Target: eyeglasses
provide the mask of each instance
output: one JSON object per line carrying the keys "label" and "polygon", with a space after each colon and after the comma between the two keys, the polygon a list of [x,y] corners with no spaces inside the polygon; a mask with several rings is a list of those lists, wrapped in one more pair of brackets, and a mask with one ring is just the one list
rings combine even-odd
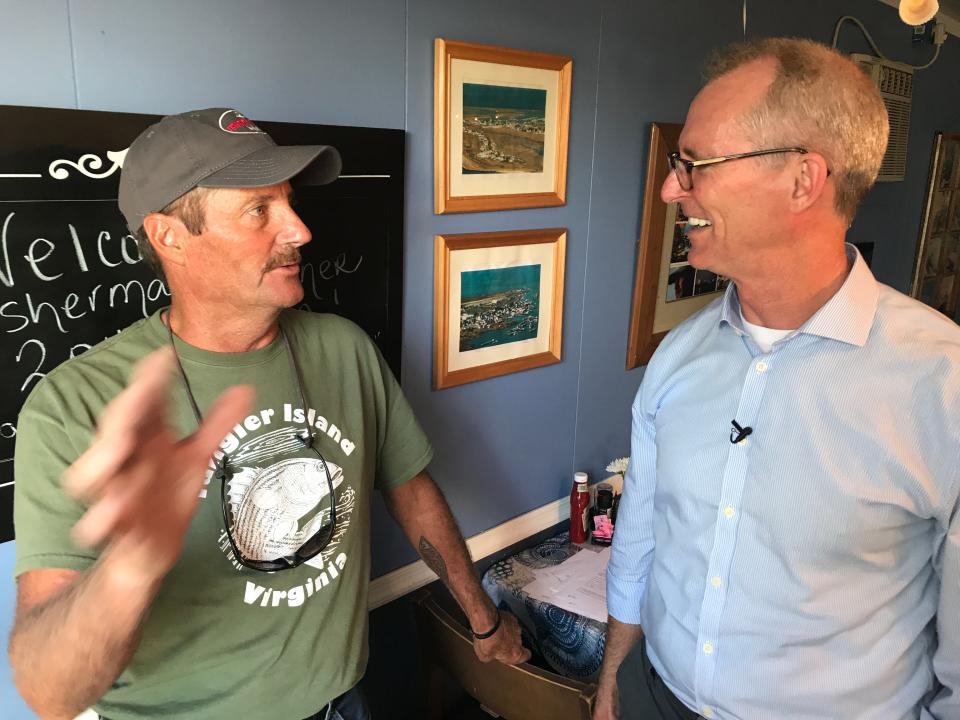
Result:
{"label": "eyeglasses", "polygon": [[688,160],[681,157],[679,152],[668,153],[668,162],[676,177],[681,188],[685,191],[689,191],[693,189],[692,172],[694,168],[704,166],[717,164],[733,160],[782,153],[792,153],[807,154],[809,150],[799,147],[769,149],[696,160]]}
{"label": "eyeglasses", "polygon": [[[325,459],[313,445],[315,435],[303,430],[295,434],[296,440],[316,455],[326,480],[329,503],[329,519],[307,539],[292,553],[270,560],[253,559],[246,556],[239,548],[234,535],[238,527],[238,520],[241,526],[245,524],[244,512],[243,508],[235,515],[228,496],[226,485],[235,475],[229,466],[229,458],[225,453],[217,463],[214,473],[214,478],[219,479],[221,486],[221,506],[226,534],[235,557],[244,567],[263,572],[272,572],[295,568],[316,556],[326,548],[332,539],[336,523],[336,503],[332,478]],[[311,459],[306,460],[297,459],[298,464],[316,462]],[[252,517],[247,522],[258,522],[260,517]]]}

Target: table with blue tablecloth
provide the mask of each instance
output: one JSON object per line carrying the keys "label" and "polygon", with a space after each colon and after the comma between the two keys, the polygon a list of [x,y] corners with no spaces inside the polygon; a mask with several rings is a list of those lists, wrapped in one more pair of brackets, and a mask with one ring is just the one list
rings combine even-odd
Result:
{"label": "table with blue tablecloth", "polygon": [[606,624],[571,612],[532,597],[523,588],[535,579],[534,570],[557,565],[578,552],[592,552],[595,548],[570,544],[569,533],[563,533],[491,565],[483,575],[482,585],[499,608],[511,611],[518,619],[524,632],[525,643],[533,650],[535,660],[562,675],[582,681],[595,681],[599,673],[604,651]]}

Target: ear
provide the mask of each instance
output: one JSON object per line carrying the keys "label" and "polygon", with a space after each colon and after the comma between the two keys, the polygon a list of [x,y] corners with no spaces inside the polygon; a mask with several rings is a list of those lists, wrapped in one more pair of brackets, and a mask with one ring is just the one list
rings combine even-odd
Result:
{"label": "ear", "polygon": [[180,265],[184,264],[184,239],[188,233],[182,222],[177,218],[159,213],[150,213],[144,218],[143,227],[154,250],[164,265],[171,264]]}
{"label": "ear", "polygon": [[829,172],[825,158],[818,153],[809,152],[802,155],[797,156],[799,160],[794,178],[794,185],[790,200],[790,207],[793,212],[798,213],[803,212],[818,202],[824,195]]}

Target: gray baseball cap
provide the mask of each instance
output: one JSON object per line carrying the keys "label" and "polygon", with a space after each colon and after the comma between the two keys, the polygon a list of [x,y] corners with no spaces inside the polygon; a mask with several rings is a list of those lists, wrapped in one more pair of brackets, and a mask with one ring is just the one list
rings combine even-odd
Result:
{"label": "gray baseball cap", "polygon": [[139,135],[128,149],[121,172],[118,203],[132,233],[141,227],[146,215],[161,210],[182,195],[196,187],[225,188],[249,188],[269,186],[297,177],[298,181],[308,184],[325,184],[337,179],[341,169],[341,157],[334,147],[322,145],[298,146],[279,146],[252,121],[236,110],[227,108],[208,108],[165,117]]}

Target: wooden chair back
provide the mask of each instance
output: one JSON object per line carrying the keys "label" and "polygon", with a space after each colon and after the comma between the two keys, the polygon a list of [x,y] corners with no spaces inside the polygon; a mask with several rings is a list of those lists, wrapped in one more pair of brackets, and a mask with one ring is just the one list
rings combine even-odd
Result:
{"label": "wooden chair back", "polygon": [[425,589],[414,596],[419,638],[428,674],[428,720],[442,720],[437,678],[438,673],[445,672],[471,696],[506,720],[590,720],[592,702],[597,686],[567,678],[526,663],[512,667],[498,662],[483,663],[475,656],[471,634],[464,619],[455,617],[459,610],[444,608],[434,595]]}

